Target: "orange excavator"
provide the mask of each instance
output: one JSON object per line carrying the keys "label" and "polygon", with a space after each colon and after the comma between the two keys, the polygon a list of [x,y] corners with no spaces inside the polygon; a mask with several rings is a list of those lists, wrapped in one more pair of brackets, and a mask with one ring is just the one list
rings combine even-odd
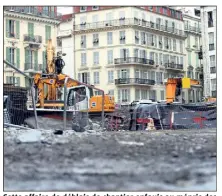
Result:
{"label": "orange excavator", "polygon": [[[52,40],[50,39],[47,44],[47,53],[46,57],[47,61],[47,66],[45,72],[39,73],[34,74],[34,84],[36,92],[36,106],[38,114],[44,114],[56,112],[60,111],[60,114],[64,108],[64,96],[60,96],[66,94],[66,99],[67,111],[71,113],[75,110],[82,111],[86,111],[90,114],[101,114],[104,109],[104,113],[109,113],[114,112],[115,109],[114,96],[104,95],[104,91],[98,89],[91,85],[82,83],[69,77],[68,75],[62,73],[62,70],[65,65],[64,62],[60,56],[55,57],[55,49],[52,44]],[[94,90],[99,90],[103,95],[94,95]],[[31,110],[33,109],[32,105],[28,105],[28,109]],[[66,92],[63,92],[65,84],[67,88]]]}

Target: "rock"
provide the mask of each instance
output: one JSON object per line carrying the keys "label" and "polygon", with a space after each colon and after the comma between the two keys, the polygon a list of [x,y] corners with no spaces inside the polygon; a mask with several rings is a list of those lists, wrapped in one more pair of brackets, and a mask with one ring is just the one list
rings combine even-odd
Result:
{"label": "rock", "polygon": [[63,134],[63,130],[55,130],[54,133],[56,135],[62,135]]}
{"label": "rock", "polygon": [[41,131],[37,130],[30,130],[30,131],[23,133],[17,137],[17,141],[20,143],[28,143],[37,142],[41,142]]}
{"label": "rock", "polygon": [[86,130],[84,128],[79,126],[78,124],[74,123],[72,125],[72,129],[77,132],[83,132]]}
{"label": "rock", "polygon": [[96,130],[102,129],[100,128],[102,127],[98,124],[94,123],[91,125],[93,125],[93,129]]}
{"label": "rock", "polygon": [[178,153],[174,151],[172,152],[172,156],[176,158],[179,157]]}

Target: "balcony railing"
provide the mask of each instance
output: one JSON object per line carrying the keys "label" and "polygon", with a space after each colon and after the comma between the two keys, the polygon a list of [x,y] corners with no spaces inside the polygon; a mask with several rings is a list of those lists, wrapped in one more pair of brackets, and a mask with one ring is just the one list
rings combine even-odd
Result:
{"label": "balcony railing", "polygon": [[130,25],[133,26],[143,27],[160,31],[164,31],[169,33],[172,34],[185,37],[184,31],[182,30],[177,29],[173,27],[170,27],[162,25],[148,21],[142,20],[135,18],[123,18],[119,19],[106,21],[97,22],[93,23],[82,23],[74,26],[74,31],[90,30],[95,29],[103,28],[108,27],[114,27]]}
{"label": "balcony railing", "polygon": [[44,66],[43,65],[43,64],[29,63],[25,63],[25,71],[29,71],[27,70],[34,71],[42,71]]}
{"label": "balcony railing", "polygon": [[210,67],[210,73],[213,73],[211,74],[216,73],[216,67],[214,66],[215,67]]}
{"label": "balcony railing", "polygon": [[39,11],[36,7],[32,6],[27,7],[17,6],[4,6],[4,11],[8,11],[13,12],[21,13],[29,15],[34,15],[40,17],[53,19],[60,20],[62,19],[62,14],[57,12],[56,13],[51,11]]}
{"label": "balcony railing", "polygon": [[152,65],[154,65],[155,61],[154,63],[154,60],[142,58],[134,57],[127,57],[125,58],[118,58],[114,59],[114,63],[117,64],[133,64],[131,63],[137,64]]}
{"label": "balcony railing", "polygon": [[185,31],[193,32],[197,33],[201,33],[201,29],[197,27],[193,26],[186,26],[185,24]]}
{"label": "balcony railing", "polygon": [[183,70],[183,64],[167,63],[165,63],[165,68],[168,69],[172,69]]}
{"label": "balcony railing", "polygon": [[125,84],[135,84],[150,85],[155,85],[155,80],[148,79],[136,78],[121,78],[119,79],[115,79],[115,83],[116,85]]}
{"label": "balcony railing", "polygon": [[43,43],[42,42],[42,36],[38,36],[24,35],[24,42],[29,42],[39,44]]}

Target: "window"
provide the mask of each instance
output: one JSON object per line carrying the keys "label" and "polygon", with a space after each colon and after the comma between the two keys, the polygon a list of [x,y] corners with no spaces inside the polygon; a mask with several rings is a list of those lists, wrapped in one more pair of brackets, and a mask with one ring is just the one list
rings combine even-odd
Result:
{"label": "window", "polygon": [[208,11],[208,27],[213,27],[213,15],[211,10],[209,13]]}
{"label": "window", "polygon": [[190,48],[190,35],[188,35],[187,38],[187,47]]}
{"label": "window", "polygon": [[120,89],[122,90],[118,90],[118,101],[121,102],[130,102],[130,89]]}
{"label": "window", "polygon": [[155,80],[155,71],[151,71],[151,80]]}
{"label": "window", "polygon": [[129,71],[131,70],[127,69],[121,69],[123,70],[118,70],[117,72],[117,76],[118,80],[120,78],[129,78],[130,72]]}
{"label": "window", "polygon": [[81,48],[86,48],[86,35],[82,35],[81,38]]}
{"label": "window", "polygon": [[86,72],[82,73],[78,73],[78,80],[81,82],[88,84],[90,84],[90,73],[89,72]]}
{"label": "window", "polygon": [[6,83],[8,84],[12,84],[16,86],[20,86],[20,77],[6,76]]}
{"label": "window", "polygon": [[114,71],[108,71],[108,83],[114,83]]}
{"label": "window", "polygon": [[119,14],[119,21],[120,25],[124,25],[125,23],[125,12],[124,11],[120,11]]}
{"label": "window", "polygon": [[43,14],[49,16],[49,7],[48,6],[44,6],[43,9]]}
{"label": "window", "polygon": [[162,49],[163,47],[163,45],[162,36],[159,36],[159,48]]}
{"label": "window", "polygon": [[108,90],[108,95],[110,95],[114,96],[114,90]]}
{"label": "window", "polygon": [[165,48],[163,49],[169,49],[169,47],[168,38],[166,37],[164,37],[164,44]]}
{"label": "window", "polygon": [[154,100],[152,101],[156,101],[156,90],[150,90],[149,93],[149,99]]}
{"label": "window", "polygon": [[201,17],[200,16],[200,10],[196,9],[194,9],[195,16]]}
{"label": "window", "polygon": [[199,56],[197,52],[196,55],[196,67],[199,67]]}
{"label": "window", "polygon": [[183,53],[183,43],[184,42],[180,41],[180,53]]}
{"label": "window", "polygon": [[210,58],[210,67],[215,67],[215,55],[211,55]]}
{"label": "window", "polygon": [[113,17],[112,12],[108,13],[106,15],[106,26],[108,26],[112,24],[112,21]]}
{"label": "window", "polygon": [[81,65],[84,66],[85,66],[87,61],[86,57],[86,53],[81,53]]}
{"label": "window", "polygon": [[123,58],[124,60],[128,60],[127,59],[129,56],[129,49],[120,49],[120,58]]}
{"label": "window", "polygon": [[92,18],[93,27],[96,28],[97,28],[98,22],[98,15],[93,15]]}
{"label": "window", "polygon": [[159,53],[159,64],[162,65],[163,65],[163,57],[162,53]]}
{"label": "window", "polygon": [[87,10],[87,6],[80,6],[80,12],[85,12]]}
{"label": "window", "polygon": [[209,38],[209,50],[214,50],[214,33],[212,32],[208,34]]}
{"label": "window", "polygon": [[111,32],[107,32],[107,42],[108,46],[109,44],[113,44],[113,33]]}
{"label": "window", "polygon": [[148,99],[148,94],[147,90],[141,90],[141,98],[144,99]]}
{"label": "window", "polygon": [[172,47],[172,43],[170,38],[168,39],[169,41],[168,40],[169,46],[169,50],[170,50],[174,49]]}
{"label": "window", "polygon": [[165,100],[165,94],[164,90],[161,90],[161,100]]}
{"label": "window", "polygon": [[198,49],[199,48],[198,43],[198,38],[199,37],[195,36],[195,48]]}
{"label": "window", "polygon": [[92,10],[99,10],[99,6],[92,6]]}
{"label": "window", "polygon": [[163,74],[162,72],[156,72],[156,84],[163,84],[163,78],[162,80]]}
{"label": "window", "polygon": [[9,49],[10,53],[9,51],[10,57],[10,61],[9,62],[13,64],[15,64],[15,49],[13,48],[11,48]]}
{"label": "window", "polygon": [[193,71],[187,71],[187,77],[193,79],[194,77]]}
{"label": "window", "polygon": [[125,44],[125,31],[121,31],[119,32],[120,34],[120,44]]}
{"label": "window", "polygon": [[[50,38],[51,40],[51,26],[47,26],[46,24],[45,29],[45,37],[46,41],[45,39],[46,43],[47,43]],[[33,23],[29,23],[29,34],[30,36],[34,36],[34,24]]]}
{"label": "window", "polygon": [[135,78],[140,78],[140,71],[137,69],[135,69],[134,76],[135,74]]}
{"label": "window", "polygon": [[184,65],[182,64],[184,64],[183,60],[184,62],[183,57],[180,57],[180,64]]}
{"label": "window", "polygon": [[134,57],[138,58],[139,56],[139,49],[135,48],[134,49]]}
{"label": "window", "polygon": [[167,8],[164,7],[163,10],[163,14],[167,15]]}
{"label": "window", "polygon": [[155,64],[158,65],[158,59],[159,61],[158,57],[158,53],[155,53]]}
{"label": "window", "polygon": [[94,65],[98,65],[99,63],[99,52],[93,52],[93,61]]}
{"label": "window", "polygon": [[97,34],[93,34],[93,44],[94,48],[95,46],[99,46],[99,35]]}
{"label": "window", "polygon": [[173,39],[173,51],[176,51],[176,39]]}
{"label": "window", "polygon": [[99,84],[100,83],[99,78],[99,72],[94,72],[94,84]]}
{"label": "window", "polygon": [[150,52],[150,60],[154,60],[154,52]]}
{"label": "window", "polygon": [[141,32],[141,43],[142,45],[146,44],[145,36],[145,32]]}
{"label": "window", "polygon": [[212,91],[215,91],[216,89],[216,79],[211,79],[211,85]]}
{"label": "window", "polygon": [[113,64],[113,50],[108,50],[107,53],[107,58],[108,56],[107,60],[108,58],[108,64]]}
{"label": "window", "polygon": [[135,100],[138,101],[140,100],[140,89],[135,89]]}
{"label": "window", "polygon": [[139,32],[137,31],[135,31],[135,44],[139,44]]}
{"label": "window", "polygon": [[15,27],[15,21],[13,20],[9,20],[9,37],[15,37],[15,30],[14,25]]}
{"label": "window", "polygon": [[160,10],[160,8],[162,7],[158,6],[156,8],[157,13],[161,13]]}

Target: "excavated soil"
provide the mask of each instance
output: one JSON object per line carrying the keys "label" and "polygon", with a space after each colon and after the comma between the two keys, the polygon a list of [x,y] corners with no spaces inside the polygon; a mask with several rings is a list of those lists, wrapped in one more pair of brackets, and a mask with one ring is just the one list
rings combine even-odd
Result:
{"label": "excavated soil", "polygon": [[123,131],[117,132],[104,132],[90,131],[82,133],[76,133],[73,131],[67,131],[60,135],[53,134],[53,131],[41,131],[41,141],[26,143],[18,139],[19,135],[29,131],[10,129],[4,130],[4,190],[7,191],[112,191],[211,191],[216,190],[216,130],[176,130],[172,131],[136,132]]}

